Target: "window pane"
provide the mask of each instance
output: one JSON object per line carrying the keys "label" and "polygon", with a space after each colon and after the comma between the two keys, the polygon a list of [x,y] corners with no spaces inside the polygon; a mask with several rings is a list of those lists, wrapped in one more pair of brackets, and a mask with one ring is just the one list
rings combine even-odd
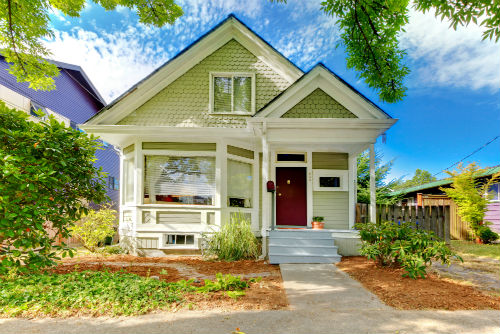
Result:
{"label": "window pane", "polygon": [[182,204],[213,205],[213,201],[215,194],[215,157],[184,157],[162,156],[146,156],[145,159],[144,192],[144,204],[154,203],[163,204]]}
{"label": "window pane", "polygon": [[319,186],[322,187],[340,187],[340,177],[320,177],[319,180]]}
{"label": "window pane", "polygon": [[228,113],[232,111],[231,105],[232,83],[232,79],[229,77],[214,77],[213,87],[214,91],[214,112],[228,112]]}
{"label": "window pane", "polygon": [[124,179],[126,183],[125,188],[125,201],[126,203],[130,203],[134,201],[134,159],[128,159],[124,161]]}
{"label": "window pane", "polygon": [[252,194],[253,190],[252,181],[252,165],[250,164],[233,160],[228,160],[228,190],[229,206],[234,207],[252,207]]}
{"label": "window pane", "polygon": [[496,183],[491,185],[488,192],[491,200],[500,200],[500,183]]}
{"label": "window pane", "polygon": [[233,94],[234,111],[241,112],[251,112],[251,77],[234,77],[233,82],[234,96]]}
{"label": "window pane", "polygon": [[305,155],[303,154],[277,154],[277,161],[284,162],[304,162],[305,160]]}

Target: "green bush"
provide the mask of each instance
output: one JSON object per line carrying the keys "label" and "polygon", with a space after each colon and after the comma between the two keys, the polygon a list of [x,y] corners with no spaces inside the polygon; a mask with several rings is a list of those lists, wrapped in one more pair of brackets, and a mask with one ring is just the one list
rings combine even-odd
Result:
{"label": "green bush", "polygon": [[91,210],[85,215],[71,229],[72,235],[80,240],[85,248],[92,252],[96,252],[98,245],[108,237],[112,237],[115,233],[115,226],[117,214],[116,210],[111,209],[111,204],[106,204],[99,210]]}
{"label": "green bush", "polygon": [[86,202],[100,203],[106,200],[105,175],[101,169],[94,166],[96,150],[101,146],[94,137],[69,127],[50,116],[47,121],[39,122],[30,121],[27,113],[6,107],[4,103],[0,103],[0,273],[6,273],[14,267],[23,272],[32,271],[54,264],[60,251],[64,255],[73,253],[66,244],[55,245],[58,237],[69,238],[69,228],[87,212]]}
{"label": "green bush", "polygon": [[97,249],[96,248],[96,253],[105,254],[125,254],[126,252],[121,246],[117,244],[118,245],[113,245],[101,247]]}
{"label": "green bush", "polygon": [[419,229],[417,229],[409,223],[398,224],[393,222],[384,222],[379,224],[369,223],[357,225],[362,242],[360,253],[368,258],[377,261],[381,266],[396,265],[404,268],[406,272],[403,276],[415,279],[419,276],[425,279],[426,269],[430,264],[432,260],[439,260],[444,264],[449,264],[452,257],[461,258],[450,250],[443,241],[438,238],[433,232]]}
{"label": "green bush", "polygon": [[235,261],[242,259],[256,259],[259,254],[259,243],[251,229],[251,225],[248,219],[242,214],[238,214],[233,220],[223,225],[220,230],[209,234],[205,233],[203,236],[203,254],[208,257],[215,256],[218,260]]}
{"label": "green bush", "polygon": [[499,235],[490,229],[489,225],[491,225],[491,222],[486,222],[478,228],[476,233],[481,240],[484,244],[488,244],[498,239]]}

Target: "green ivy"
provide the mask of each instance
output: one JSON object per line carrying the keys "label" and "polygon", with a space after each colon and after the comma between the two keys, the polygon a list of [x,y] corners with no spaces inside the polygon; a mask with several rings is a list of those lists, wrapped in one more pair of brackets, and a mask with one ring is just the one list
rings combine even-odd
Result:
{"label": "green ivy", "polygon": [[63,256],[72,255],[72,251],[64,243],[54,246],[58,237],[67,238],[69,234],[69,228],[87,212],[87,202],[101,203],[106,200],[105,189],[105,175],[100,168],[94,167],[95,153],[100,146],[94,137],[68,127],[51,116],[46,122],[31,122],[27,113],[6,107],[4,103],[0,102],[0,260],[0,273],[4,273],[14,267],[23,272],[39,269],[53,264],[59,250]]}

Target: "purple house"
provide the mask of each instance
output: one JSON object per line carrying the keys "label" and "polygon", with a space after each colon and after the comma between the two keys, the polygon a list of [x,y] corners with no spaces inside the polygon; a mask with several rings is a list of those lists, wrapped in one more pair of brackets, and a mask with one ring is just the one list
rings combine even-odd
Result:
{"label": "purple house", "polygon": [[[0,55],[0,99],[10,107],[26,111],[34,117],[41,117],[32,111],[41,109],[44,113],[53,115],[59,120],[76,129],[83,123],[96,114],[104,107],[106,103],[80,66],[60,62],[52,61],[60,70],[59,76],[55,78],[55,89],[51,91],[43,91],[30,89],[27,83],[17,82],[16,78],[7,72],[9,65]],[[112,145],[103,142],[105,149],[96,153],[97,160],[96,165],[102,167],[107,174],[107,193],[113,203],[119,204],[119,156]]]}
{"label": "purple house", "polygon": [[[449,179],[444,179],[396,191],[391,194],[393,196],[401,196],[403,199],[403,203],[407,205],[416,205],[423,201],[425,205],[426,197],[432,197],[437,198],[436,195],[440,195],[447,198],[444,193],[440,188],[443,187],[449,187],[453,182]],[[484,221],[492,222],[491,229],[500,234],[500,182],[495,182],[489,189],[490,202],[488,205],[488,211],[486,212]],[[492,178],[496,174],[500,172],[500,166],[496,166],[487,169],[476,177],[481,181],[485,181]]]}

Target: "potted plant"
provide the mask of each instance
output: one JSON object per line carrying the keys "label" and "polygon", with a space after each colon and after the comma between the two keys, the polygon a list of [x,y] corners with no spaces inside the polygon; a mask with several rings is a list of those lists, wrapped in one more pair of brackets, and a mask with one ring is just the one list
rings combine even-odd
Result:
{"label": "potted plant", "polygon": [[324,217],[318,216],[316,216],[312,218],[312,229],[323,229],[324,227]]}

